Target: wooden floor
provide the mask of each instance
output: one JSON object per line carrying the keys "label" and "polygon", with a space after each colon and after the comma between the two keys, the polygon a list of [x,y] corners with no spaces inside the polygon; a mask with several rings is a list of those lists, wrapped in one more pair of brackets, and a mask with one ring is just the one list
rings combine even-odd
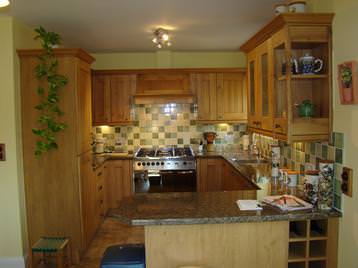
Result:
{"label": "wooden floor", "polygon": [[136,243],[144,243],[144,227],[130,227],[126,225],[122,224],[117,220],[109,218],[104,221],[104,222],[94,239],[91,243],[88,250],[85,255],[80,264],[72,267],[73,268],[99,268],[100,261],[104,251],[109,246],[117,244]]}

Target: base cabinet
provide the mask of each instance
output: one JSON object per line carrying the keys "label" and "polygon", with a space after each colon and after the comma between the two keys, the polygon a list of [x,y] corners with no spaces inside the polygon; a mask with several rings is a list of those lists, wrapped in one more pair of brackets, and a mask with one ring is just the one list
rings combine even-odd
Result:
{"label": "base cabinet", "polygon": [[133,190],[132,167],[133,164],[132,160],[109,160],[105,165],[105,182],[106,210],[116,208],[118,207],[122,199],[125,197],[131,196],[133,194]]}
{"label": "base cabinet", "polygon": [[255,198],[256,194],[257,187],[240,174],[232,165],[222,158],[203,158],[201,159],[197,159],[197,192],[224,191],[230,191],[247,190],[252,192],[246,197]]}

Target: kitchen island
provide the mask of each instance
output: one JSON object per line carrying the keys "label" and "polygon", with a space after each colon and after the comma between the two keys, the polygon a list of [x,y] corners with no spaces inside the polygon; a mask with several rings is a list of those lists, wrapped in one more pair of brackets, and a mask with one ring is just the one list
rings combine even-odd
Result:
{"label": "kitchen island", "polygon": [[[230,192],[178,193],[137,195],[124,199],[120,207],[111,211],[111,215],[122,222],[132,225],[143,225],[145,229],[146,260],[148,268],[173,268],[183,265],[199,265],[210,268],[233,268],[237,267],[256,268],[275,268],[294,267],[313,267],[336,267],[338,218],[342,215],[335,210],[327,211],[320,211],[316,210],[291,213],[286,213],[270,206],[263,206],[263,211],[240,211],[236,204],[236,200],[245,198],[245,191],[234,191]],[[305,266],[293,266],[302,264]]]}

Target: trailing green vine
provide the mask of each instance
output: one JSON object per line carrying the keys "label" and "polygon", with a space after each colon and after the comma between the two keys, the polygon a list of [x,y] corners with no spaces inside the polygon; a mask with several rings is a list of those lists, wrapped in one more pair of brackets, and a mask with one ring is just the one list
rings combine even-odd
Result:
{"label": "trailing green vine", "polygon": [[37,119],[38,127],[31,130],[38,138],[36,145],[35,154],[38,158],[45,152],[58,148],[56,137],[58,133],[66,128],[66,124],[60,121],[60,117],[64,115],[64,113],[59,106],[59,91],[65,87],[68,81],[66,77],[57,73],[58,67],[58,61],[55,56],[53,50],[53,46],[58,46],[61,42],[61,37],[56,33],[46,31],[43,27],[35,28],[37,35],[35,38],[41,41],[41,45],[44,50],[44,53],[38,57],[39,63],[35,69],[35,75],[39,82],[39,86],[37,88],[37,93],[40,98],[40,103],[34,107],[39,111],[39,118]]}

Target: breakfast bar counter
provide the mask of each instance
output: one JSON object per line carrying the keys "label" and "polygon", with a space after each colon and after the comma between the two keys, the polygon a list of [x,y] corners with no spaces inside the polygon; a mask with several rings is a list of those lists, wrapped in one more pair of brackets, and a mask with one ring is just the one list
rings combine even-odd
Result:
{"label": "breakfast bar counter", "polygon": [[[287,268],[288,263],[318,261],[328,264],[323,267],[335,268],[336,264],[338,233],[338,224],[341,214],[335,210],[325,211],[311,210],[292,213],[287,213],[268,205],[263,205],[262,211],[241,211],[236,204],[236,200],[246,198],[246,191],[227,192],[181,193],[141,194],[124,199],[119,208],[111,211],[111,216],[126,224],[144,226],[145,234],[146,268],[175,268],[187,265],[194,265],[205,268],[232,268],[236,267],[257,268]],[[308,245],[317,247],[320,252],[319,258],[309,255]],[[294,252],[303,252],[299,259]]]}

